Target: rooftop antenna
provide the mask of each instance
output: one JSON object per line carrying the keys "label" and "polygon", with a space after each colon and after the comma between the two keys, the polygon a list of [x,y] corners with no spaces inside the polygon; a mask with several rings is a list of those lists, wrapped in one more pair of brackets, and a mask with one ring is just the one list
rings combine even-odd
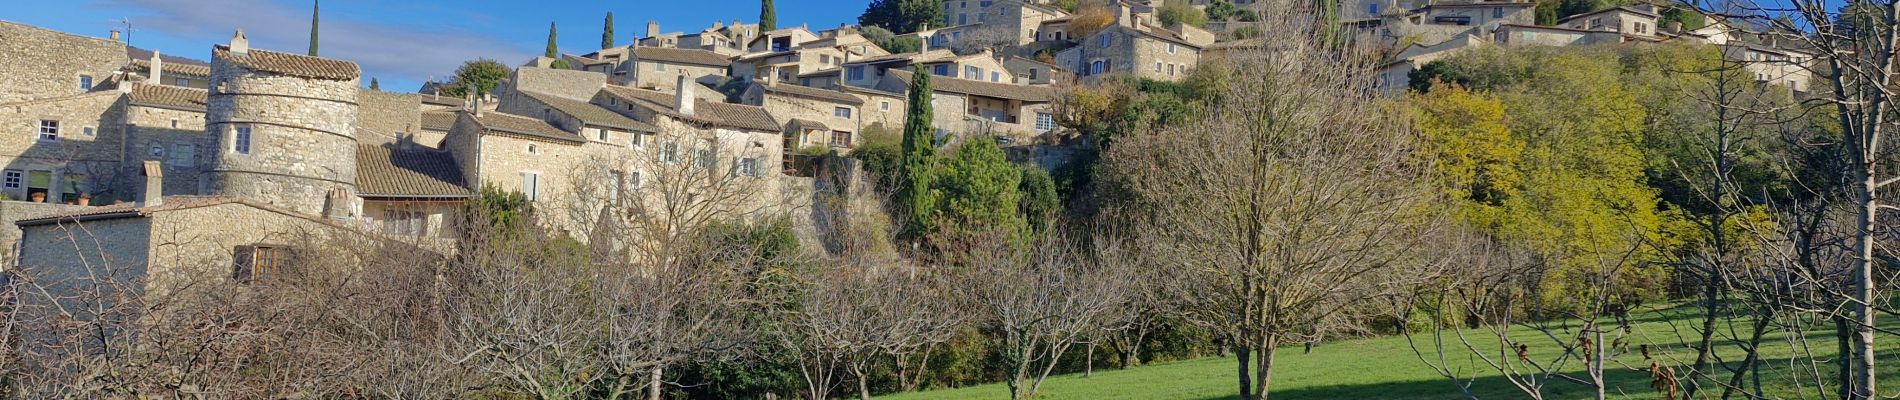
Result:
{"label": "rooftop antenna", "polygon": [[125,43],[130,47],[132,43],[133,25],[130,21],[128,17],[122,17],[120,22],[124,27],[124,35]]}

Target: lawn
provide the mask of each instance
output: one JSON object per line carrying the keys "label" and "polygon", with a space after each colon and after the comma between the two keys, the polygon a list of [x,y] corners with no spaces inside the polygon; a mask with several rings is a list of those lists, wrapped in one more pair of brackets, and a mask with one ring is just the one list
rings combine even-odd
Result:
{"label": "lawn", "polygon": [[[1330,342],[1304,353],[1301,347],[1287,347],[1279,352],[1270,396],[1275,399],[1453,399],[1462,397],[1457,387],[1421,362],[1403,336]],[[1207,358],[1119,370],[1098,368],[1090,378],[1076,374],[1051,377],[1043,386],[1039,398],[1053,400],[1088,399],[1232,399],[1237,389],[1236,362],[1230,358]],[[1640,344],[1650,344],[1659,356],[1691,361],[1695,353],[1681,344],[1691,341],[1692,309],[1673,309],[1638,314],[1632,329],[1631,352],[1618,357],[1608,376],[1611,398],[1661,399],[1647,372],[1630,369],[1649,366],[1637,352]],[[1790,373],[1793,335],[1771,334],[1764,344],[1763,380],[1770,397],[1797,397],[1794,374]],[[1453,363],[1467,367],[1462,374],[1480,376],[1471,389],[1482,398],[1525,398],[1497,374],[1463,353],[1451,352]],[[1007,386],[994,384],[879,397],[887,400],[1008,399]],[[1880,342],[1883,376],[1900,372],[1900,338],[1882,337]],[[1591,393],[1581,385],[1554,381],[1545,386],[1546,399],[1589,398]],[[1809,330],[1805,338],[1816,357],[1831,357],[1835,343],[1831,330]],[[1536,348],[1540,343],[1554,350],[1549,341],[1531,342],[1533,353],[1551,355]],[[1417,337],[1422,348],[1430,348],[1430,337]],[[1528,329],[1519,329],[1513,337],[1530,338]],[[1581,371],[1584,366],[1573,361],[1566,370]],[[1724,356],[1740,355],[1739,350],[1729,347]]]}

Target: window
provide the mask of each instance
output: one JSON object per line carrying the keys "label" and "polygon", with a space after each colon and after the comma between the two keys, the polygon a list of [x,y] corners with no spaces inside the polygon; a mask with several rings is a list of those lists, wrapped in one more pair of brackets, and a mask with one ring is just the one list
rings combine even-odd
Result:
{"label": "window", "polygon": [[755,177],[762,176],[759,157],[746,157],[738,160],[737,171],[740,175]]}
{"label": "window", "polygon": [[1492,11],[1493,11],[1492,16],[1494,18],[1503,18],[1504,12],[1502,7],[1494,7]]}
{"label": "window", "polygon": [[1177,50],[1177,44],[1171,43],[1170,42],[1167,46],[1167,53],[1171,54],[1175,54]]}
{"label": "window", "polygon": [[834,116],[842,118],[851,118],[852,114],[852,110],[847,107],[834,107]]}
{"label": "window", "polygon": [[1369,3],[1368,6],[1368,14],[1373,15],[1379,15],[1379,4],[1375,3]]}
{"label": "window", "polygon": [[526,152],[529,154],[538,154],[538,150],[537,145],[533,144],[528,144],[526,147]]}
{"label": "window", "polygon": [[1040,132],[1047,132],[1056,129],[1056,124],[1053,115],[1049,113],[1037,113],[1035,128]]}
{"label": "window", "polygon": [[1109,47],[1111,45],[1113,40],[1112,36],[1104,34],[1098,38],[1098,47],[1105,48]]}
{"label": "window", "polygon": [[980,6],[985,8],[990,7],[993,3],[993,1],[989,0],[983,0],[985,1],[980,1]]}
{"label": "window", "polygon": [[959,14],[958,17],[958,25],[963,25],[967,24],[967,14]]}
{"label": "window", "polygon": [[189,80],[182,78],[175,78],[174,81],[175,86],[189,86]]}
{"label": "window", "polygon": [[1642,34],[1647,34],[1647,24],[1639,22],[1633,23],[1635,33]]}
{"label": "window", "polygon": [[259,245],[238,246],[234,252],[234,279],[241,283],[264,283],[279,279],[292,262],[296,259],[296,251],[282,246],[257,244]]}
{"label": "window", "polygon": [[631,134],[630,145],[637,148],[644,146],[644,134],[637,132],[632,132]]}
{"label": "window", "polygon": [[94,127],[86,126],[82,130],[83,135],[87,137],[94,137],[96,133]]}
{"label": "window", "polygon": [[1108,72],[1108,66],[1105,61],[1097,60],[1092,62],[1088,71],[1090,75],[1094,75],[1101,74]]}
{"label": "window", "polygon": [[827,65],[831,64],[831,56],[827,54],[820,54],[820,64]]}
{"label": "window", "polygon": [[1167,72],[1169,76],[1174,76],[1176,75],[1176,71],[1177,69],[1176,64],[1169,64],[1168,67]]}
{"label": "window", "polygon": [[59,131],[59,121],[53,120],[41,120],[40,123],[38,139],[42,141],[55,141],[58,139]]}
{"label": "window", "polygon": [[1028,78],[1032,80],[1039,79],[1039,68],[1030,68],[1029,71]]}
{"label": "window", "polygon": [[663,72],[666,70],[666,66],[664,63],[658,62],[654,62],[655,71]]}
{"label": "window", "polygon": [[233,151],[239,154],[250,154],[252,145],[252,128],[248,126],[239,126],[235,128]]}
{"label": "window", "polygon": [[641,173],[637,171],[627,172],[627,184],[630,189],[639,189],[642,185]]}
{"label": "window", "polygon": [[965,66],[964,71],[964,78],[971,80],[982,80],[982,69],[974,66]]}
{"label": "window", "polygon": [[713,141],[708,140],[697,151],[696,165],[700,168],[707,169],[711,169],[716,167],[716,152]]}
{"label": "window", "polygon": [[848,79],[853,80],[860,80],[864,79],[864,66],[855,66],[848,68]]}
{"label": "window", "polygon": [[1591,18],[1588,22],[1588,29],[1595,29],[1599,28],[1603,26],[1601,18]]}
{"label": "window", "polygon": [[170,128],[173,129],[177,129],[179,128],[179,124],[177,119],[171,119],[170,122]]}
{"label": "window", "polygon": [[149,156],[153,158],[163,157],[164,153],[164,146],[160,145],[153,145],[149,147]]}
{"label": "window", "polygon": [[79,86],[80,90],[90,90],[93,86],[93,77],[89,75],[79,75]]}
{"label": "window", "polygon": [[173,150],[170,156],[167,160],[167,163],[176,167],[190,167],[195,159],[195,145],[187,143],[173,144]]}
{"label": "window", "polygon": [[831,140],[830,145],[834,147],[851,147],[852,133],[847,131],[841,131],[833,130],[831,136]]}
{"label": "window", "polygon": [[887,100],[883,100],[885,101],[880,101],[880,110],[883,111],[889,111],[890,109],[890,102]]}
{"label": "window", "polygon": [[994,71],[991,72],[990,80],[993,82],[1000,82],[1000,72]]}
{"label": "window", "polygon": [[679,145],[675,142],[667,142],[662,147],[661,155],[660,156],[662,161],[666,163],[679,163]]}
{"label": "window", "polygon": [[1154,65],[1154,72],[1159,73],[1163,71],[1163,63],[1157,61]]}
{"label": "window", "polygon": [[24,179],[24,175],[23,171],[17,170],[4,170],[4,189],[17,189],[21,188]]}
{"label": "window", "polygon": [[951,76],[950,65],[946,64],[940,64],[933,67],[933,74],[941,76]]}
{"label": "window", "polygon": [[538,173],[532,172],[522,172],[521,175],[522,176],[521,191],[529,201],[539,201],[541,184]]}
{"label": "window", "polygon": [[421,212],[406,210],[386,210],[383,223],[384,232],[391,235],[408,236],[425,236],[427,232],[427,215]]}
{"label": "window", "polygon": [[604,129],[596,129],[597,133],[597,140],[604,142],[609,140],[609,136],[610,134],[608,130]]}

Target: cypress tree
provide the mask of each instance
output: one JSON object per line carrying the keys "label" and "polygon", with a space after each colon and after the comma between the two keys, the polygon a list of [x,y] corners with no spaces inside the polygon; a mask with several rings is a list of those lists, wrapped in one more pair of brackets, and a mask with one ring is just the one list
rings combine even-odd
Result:
{"label": "cypress tree", "polygon": [[380,91],[379,81],[375,78],[373,76],[369,86],[369,90],[376,91]]}
{"label": "cypress tree", "polygon": [[557,34],[555,22],[550,22],[550,30],[548,35],[546,48],[544,56],[550,58],[559,58],[559,55],[557,43]]}
{"label": "cypress tree", "polygon": [[775,7],[772,0],[761,0],[761,7],[759,19],[760,32],[776,30],[776,18]]}
{"label": "cypress tree", "polygon": [[934,193],[930,190],[934,180],[931,175],[935,162],[935,131],[932,125],[933,111],[930,101],[932,92],[931,77],[919,64],[914,69],[908,95],[908,104],[901,145],[902,154],[900,159],[898,204],[903,208],[902,230],[912,237],[922,236],[931,230],[931,224],[936,206]]}
{"label": "cypress tree", "polygon": [[601,48],[606,49],[615,47],[615,30],[614,16],[612,12],[606,13],[602,37]]}
{"label": "cypress tree", "polygon": [[311,28],[309,38],[309,45],[308,56],[318,56],[319,44],[319,0],[313,0],[313,6]]}

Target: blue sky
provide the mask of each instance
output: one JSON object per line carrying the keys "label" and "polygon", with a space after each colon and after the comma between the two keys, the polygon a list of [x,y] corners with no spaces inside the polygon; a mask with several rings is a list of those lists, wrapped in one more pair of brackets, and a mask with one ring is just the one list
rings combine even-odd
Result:
{"label": "blue sky", "polygon": [[[514,66],[543,52],[549,22],[559,24],[559,43],[564,53],[587,53],[599,47],[605,12],[615,13],[617,44],[626,45],[634,35],[643,34],[647,20],[659,21],[663,32],[698,31],[716,21],[756,23],[758,15],[758,0],[430,0],[408,1],[378,0],[322,0],[321,54],[357,62],[365,69],[364,83],[376,77],[385,91],[413,91],[426,79],[446,76],[464,60],[486,56]],[[235,29],[243,28],[255,48],[301,53],[306,51],[312,0],[6,0],[0,18],[76,34],[105,37],[110,30],[123,30],[122,18],[133,24],[132,45],[201,60],[208,58],[212,44],[226,43]],[[780,28],[807,24],[815,30],[855,22],[867,0],[775,0]]]}

